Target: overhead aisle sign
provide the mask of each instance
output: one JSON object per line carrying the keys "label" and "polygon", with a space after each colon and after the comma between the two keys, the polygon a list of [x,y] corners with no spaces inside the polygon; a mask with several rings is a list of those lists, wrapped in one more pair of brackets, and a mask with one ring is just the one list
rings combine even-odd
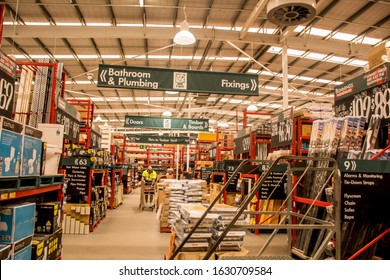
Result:
{"label": "overhead aisle sign", "polygon": [[155,144],[189,144],[189,137],[175,137],[159,136],[155,136],[135,135],[128,135],[127,137],[131,143]]}
{"label": "overhead aisle sign", "polygon": [[209,119],[201,119],[179,118],[167,118],[135,116],[131,116],[125,115],[125,122],[124,126],[130,128],[146,128],[169,129],[181,130],[194,131],[209,131]]}
{"label": "overhead aisle sign", "polygon": [[100,64],[99,63],[97,87],[124,88],[130,89],[161,90],[161,91],[170,90],[187,92],[210,93],[258,96],[258,75],[251,74],[231,73],[222,72],[202,71],[140,67]]}

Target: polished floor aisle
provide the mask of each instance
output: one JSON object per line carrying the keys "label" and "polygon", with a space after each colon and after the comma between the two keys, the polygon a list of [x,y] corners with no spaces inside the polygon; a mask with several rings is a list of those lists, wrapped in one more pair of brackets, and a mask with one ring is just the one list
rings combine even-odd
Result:
{"label": "polished floor aisle", "polygon": [[[63,247],[62,260],[162,260],[168,249],[170,233],[160,233],[159,222],[156,218],[156,211],[142,211],[138,209],[140,189],[138,187],[129,194],[124,196],[124,202],[116,209],[108,211],[106,216],[90,235],[73,235],[63,234]],[[248,249],[250,255],[256,255],[269,234],[256,235],[249,233],[245,237],[244,247]],[[271,246],[267,247],[266,255],[285,255],[287,248],[287,237],[283,234],[278,234]]]}

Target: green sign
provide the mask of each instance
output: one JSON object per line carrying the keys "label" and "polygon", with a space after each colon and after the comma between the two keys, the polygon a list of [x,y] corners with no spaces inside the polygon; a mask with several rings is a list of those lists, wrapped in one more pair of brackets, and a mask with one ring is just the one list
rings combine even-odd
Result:
{"label": "green sign", "polygon": [[386,160],[358,160],[346,159],[342,159],[338,161],[339,168],[342,173],[346,172],[354,173],[367,172],[390,173],[390,162]]}
{"label": "green sign", "polygon": [[[156,144],[189,144],[189,137],[176,137],[156,136],[149,136],[141,135],[143,136],[137,135],[128,135],[127,137],[131,143],[135,143]],[[139,145],[142,150],[141,146],[143,145]]]}
{"label": "green sign", "polygon": [[149,117],[131,116],[125,115],[125,122],[124,126],[132,128],[147,128],[170,129],[180,130],[197,131],[209,131],[209,119],[200,119],[178,118],[167,118]]}
{"label": "green sign", "polygon": [[141,67],[126,66],[99,64],[97,87],[103,87],[137,89],[152,90],[159,90],[163,91],[168,90],[205,93],[222,93],[235,95],[258,96],[258,75],[250,74],[230,73],[222,72],[200,71],[172,69]]}

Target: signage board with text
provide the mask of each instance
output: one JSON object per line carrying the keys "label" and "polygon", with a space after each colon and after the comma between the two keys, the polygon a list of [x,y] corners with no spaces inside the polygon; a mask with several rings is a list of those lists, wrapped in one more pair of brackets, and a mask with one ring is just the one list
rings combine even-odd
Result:
{"label": "signage board with text", "polygon": [[121,88],[151,90],[159,90],[163,91],[170,90],[187,92],[208,93],[228,94],[235,95],[258,96],[258,75],[250,74],[204,71],[170,69],[116,65],[99,64],[97,87]]}
{"label": "signage board with text", "polygon": [[195,131],[209,131],[209,119],[201,119],[179,118],[166,118],[137,116],[133,116],[125,115],[125,122],[124,126],[130,128],[145,128],[168,129],[180,130]]}

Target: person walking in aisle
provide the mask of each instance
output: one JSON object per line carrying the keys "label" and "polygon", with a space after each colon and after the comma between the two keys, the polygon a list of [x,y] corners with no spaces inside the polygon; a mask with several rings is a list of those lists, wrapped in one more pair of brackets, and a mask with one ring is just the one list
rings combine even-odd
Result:
{"label": "person walking in aisle", "polygon": [[[153,189],[154,185],[154,184],[157,178],[157,173],[153,170],[152,166],[148,166],[148,168],[147,169],[143,171],[142,176],[141,182],[146,186],[152,187]],[[146,193],[145,198],[145,202],[152,202],[153,196],[154,195],[147,195]]]}

